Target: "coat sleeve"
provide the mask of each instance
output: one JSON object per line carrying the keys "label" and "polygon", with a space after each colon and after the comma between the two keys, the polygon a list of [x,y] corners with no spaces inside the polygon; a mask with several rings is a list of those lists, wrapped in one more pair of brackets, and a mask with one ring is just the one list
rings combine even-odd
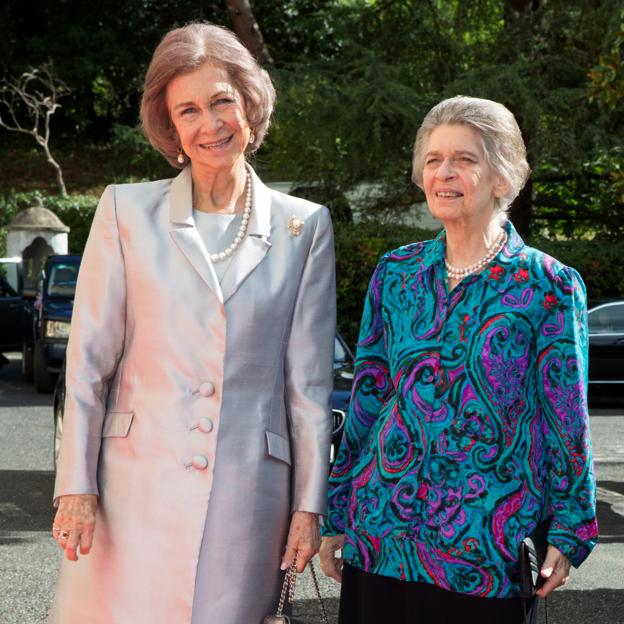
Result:
{"label": "coat sleeve", "polygon": [[546,444],[548,475],[548,503],[553,515],[548,541],[557,548],[576,566],[582,563],[596,543],[597,534],[595,477],[593,467],[587,398],[588,339],[586,297],[584,284],[576,271],[565,267],[555,277],[551,291],[545,294],[544,306],[548,311],[537,335],[538,363],[538,391],[540,395],[540,408],[543,414],[543,427]]}
{"label": "coat sleeve", "polygon": [[285,373],[286,397],[290,428],[293,463],[292,492],[292,510],[324,514],[326,510],[326,493],[332,424],[330,400],[333,383],[333,366],[336,314],[334,241],[329,210],[323,207],[318,212],[312,241],[301,277],[285,354]]}
{"label": "coat sleeve", "polygon": [[124,264],[117,222],[114,186],[109,186],[105,190],[97,207],[82,260],[77,284],[66,359],[66,395],[64,412],[63,433],[54,493],[55,503],[59,496],[73,494],[98,494],[97,479],[97,466],[110,379],[114,374],[123,349],[125,330],[125,307],[126,297]]}
{"label": "coat sleeve", "polygon": [[384,406],[395,391],[390,374],[385,330],[382,309],[382,294],[386,267],[384,256],[378,265],[370,281],[363,311],[357,348],[351,400],[342,441],[329,481],[329,506],[327,519],[322,530],[323,535],[332,535],[345,533],[348,515],[348,503],[352,482],[356,475],[356,464],[369,436],[370,430]]}

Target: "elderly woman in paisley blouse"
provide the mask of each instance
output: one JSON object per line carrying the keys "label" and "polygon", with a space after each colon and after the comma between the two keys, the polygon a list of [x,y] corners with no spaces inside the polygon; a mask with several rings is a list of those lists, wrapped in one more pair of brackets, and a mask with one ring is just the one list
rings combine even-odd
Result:
{"label": "elderly woman in paisley blouse", "polygon": [[[513,114],[499,102],[456,96],[440,103],[428,113],[416,137],[412,179],[424,190],[430,211],[445,227],[436,239],[408,245],[383,255],[371,279],[361,325],[352,400],[343,441],[330,480],[329,510],[320,557],[325,573],[342,582],[340,622],[352,624],[379,622],[521,622],[524,616],[520,597],[518,544],[549,516],[547,555],[540,573],[544,583],[536,595],[544,597],[567,581],[570,565],[578,566],[590,552],[596,541],[595,491],[586,396],[587,353],[586,292],[578,272],[524,243],[505,214],[529,175],[524,143]],[[534,622],[537,614],[534,599],[528,602]]]}

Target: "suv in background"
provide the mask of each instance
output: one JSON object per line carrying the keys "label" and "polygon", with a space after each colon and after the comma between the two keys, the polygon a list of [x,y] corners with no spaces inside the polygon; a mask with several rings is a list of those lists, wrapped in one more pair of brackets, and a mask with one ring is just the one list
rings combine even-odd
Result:
{"label": "suv in background", "polygon": [[76,284],[81,259],[80,255],[51,255],[46,259],[33,307],[32,329],[29,338],[24,342],[23,355],[23,373],[26,381],[33,381],[37,391],[43,393],[53,391],[57,375],[64,360],[69,330]]}

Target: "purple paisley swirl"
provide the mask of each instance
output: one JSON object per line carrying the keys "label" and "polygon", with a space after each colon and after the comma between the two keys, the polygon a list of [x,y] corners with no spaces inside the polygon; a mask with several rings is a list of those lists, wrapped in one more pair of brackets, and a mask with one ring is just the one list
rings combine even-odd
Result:
{"label": "purple paisley swirl", "polygon": [[393,478],[407,470],[413,462],[415,448],[424,448],[424,432],[420,430],[418,443],[412,440],[413,435],[396,406],[387,417],[383,426],[378,433],[378,446],[381,459],[381,465],[386,477]]}
{"label": "purple paisley swirl", "polygon": [[559,309],[558,309],[555,323],[544,323],[542,326],[542,330],[541,332],[543,336],[548,337],[559,335],[563,335],[565,328],[565,318],[563,312]]}
{"label": "purple paisley swirl", "polygon": [[470,575],[473,580],[469,593],[473,595],[482,596],[490,595],[494,582],[493,578],[490,572],[477,565],[472,564],[464,560],[429,548],[424,543],[417,543],[417,550],[418,558],[432,580],[439,586],[445,589],[457,591],[456,584],[449,579],[449,572],[454,576],[463,572],[465,576]]}
{"label": "purple paisley swirl", "polygon": [[521,293],[519,297],[515,296],[510,293],[504,294],[501,299],[501,303],[507,307],[519,309],[527,308],[532,302],[534,295],[534,290],[530,287],[526,287]]}
{"label": "purple paisley swirl", "polygon": [[526,493],[526,486],[523,484],[522,488],[504,500],[498,502],[492,521],[492,529],[494,540],[497,550],[503,554],[508,560],[512,561],[516,559],[516,554],[508,551],[505,538],[506,534],[505,529],[508,520],[513,516],[521,509]]}
{"label": "purple paisley swirl", "polygon": [[435,397],[443,394],[448,386],[448,377],[445,370],[440,369],[439,354],[423,352],[408,361],[404,362],[401,370],[409,371],[408,377],[401,377],[398,392],[402,405],[411,412],[424,416],[425,420],[433,422],[442,422],[447,419],[449,413],[447,403],[436,403]]}
{"label": "purple paisley swirl", "polygon": [[393,391],[388,368],[384,361],[371,359],[360,361],[354,376],[353,389],[353,400],[351,414],[367,429],[371,426],[379,411],[379,407]]}

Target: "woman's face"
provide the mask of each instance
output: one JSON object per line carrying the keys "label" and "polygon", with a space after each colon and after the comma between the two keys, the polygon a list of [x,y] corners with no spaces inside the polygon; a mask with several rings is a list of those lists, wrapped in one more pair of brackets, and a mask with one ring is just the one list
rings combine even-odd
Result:
{"label": "woman's face", "polygon": [[431,134],[427,145],[423,178],[423,185],[429,209],[433,215],[444,223],[456,221],[471,222],[490,219],[495,209],[495,198],[503,196],[509,186],[498,176],[494,175],[484,158],[482,145],[477,131],[463,124],[441,124]]}
{"label": "woman's face", "polygon": [[179,137],[182,149],[194,164],[216,169],[231,167],[235,161],[243,155],[249,141],[250,132],[245,113],[243,99],[234,86],[226,71],[207,64],[194,71],[176,76],[167,86],[166,95],[167,106],[171,119]]}

